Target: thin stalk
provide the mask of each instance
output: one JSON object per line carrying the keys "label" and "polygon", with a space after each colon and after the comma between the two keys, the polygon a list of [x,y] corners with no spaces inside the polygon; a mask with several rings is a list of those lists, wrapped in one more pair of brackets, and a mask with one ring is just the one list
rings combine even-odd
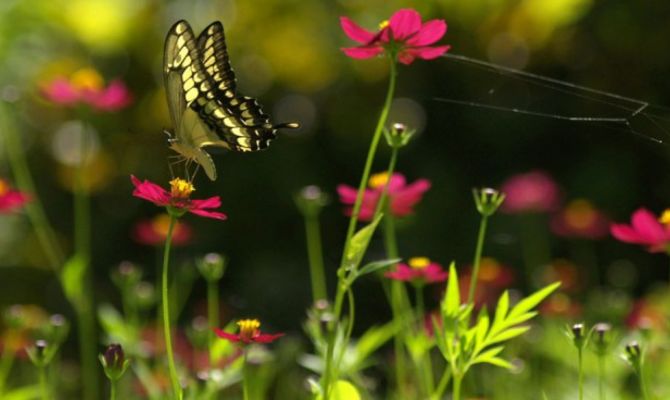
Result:
{"label": "thin stalk", "polygon": [[15,357],[15,353],[6,346],[3,350],[2,355],[0,359],[0,399],[3,394],[6,382],[9,375],[11,371]]}
{"label": "thin stalk", "polygon": [[318,215],[305,215],[305,226],[308,257],[310,268],[310,272],[312,292],[312,297],[314,302],[327,298],[326,280],[325,277],[320,228]]}
{"label": "thin stalk", "polygon": [[26,157],[26,152],[23,148],[21,142],[11,118],[8,117],[4,107],[0,104],[0,130],[3,134],[4,144],[7,150],[7,154],[9,162],[15,181],[16,187],[21,191],[30,194],[32,197],[30,202],[25,205],[26,213],[31,224],[34,228],[38,239],[53,270],[57,272],[64,263],[64,257],[63,252],[58,243],[56,235],[49,222],[41,202],[41,197],[37,193],[34,182],[28,164]]}
{"label": "thin stalk", "polygon": [[443,394],[447,387],[451,377],[450,368],[446,367],[436,389],[431,397],[431,400],[440,400],[443,396]]}
{"label": "thin stalk", "polygon": [[[340,270],[343,271],[344,261],[352,238],[355,230],[362,203],[363,196],[367,182],[368,182],[372,165],[384,126],[386,122],[394,94],[396,83],[396,73],[395,56],[390,57],[390,78],[387,93],[376,128],[374,132],[368,153],[349,224],[345,241]],[[336,291],[333,322],[330,323],[328,327],[329,331],[326,354],[325,367],[322,385],[324,392],[324,400],[330,400],[330,393],[332,377],[332,365],[335,342],[335,325],[339,320],[346,286],[341,282],[346,279],[346,274],[342,272],[338,278],[339,280]]]}
{"label": "thin stalk", "polygon": [[243,363],[243,399],[245,400],[249,400],[249,377],[248,358],[248,354],[247,349],[243,349],[243,358],[244,356]]}
{"label": "thin stalk", "polygon": [[[350,287],[346,292],[348,300],[348,306],[349,316],[347,324],[347,328],[342,342],[347,344],[352,335],[355,318],[355,301],[353,292]],[[339,370],[342,360],[346,351],[346,346],[343,346],[338,357],[335,370]]]}
{"label": "thin stalk", "polygon": [[[433,392],[434,386],[432,361],[430,354],[430,350],[428,350],[427,354],[421,359],[420,364],[416,366],[419,368],[425,390],[426,396],[428,396]],[[414,286],[415,290],[416,304],[416,315],[415,320],[418,325],[417,329],[422,330],[423,328],[423,319],[425,316],[425,308],[423,294],[423,285],[418,284]]]}
{"label": "thin stalk", "polygon": [[453,381],[452,396],[452,400],[460,400],[461,393],[461,389],[462,377],[455,375]]}
{"label": "thin stalk", "polygon": [[218,281],[214,280],[208,280],[207,285],[208,318],[210,327],[209,334],[209,361],[210,369],[214,364],[214,346],[216,339],[213,328],[219,328],[219,294]]}
{"label": "thin stalk", "polygon": [[578,382],[579,400],[583,400],[583,351],[580,347],[578,350]]}
{"label": "thin stalk", "polygon": [[477,286],[479,269],[480,268],[481,258],[483,250],[485,235],[487,227],[488,216],[482,215],[481,219],[473,263],[473,270],[470,279],[470,285],[468,297],[468,303],[473,303]]}
{"label": "thin stalk", "polygon": [[174,215],[170,215],[170,222],[164,248],[162,275],[162,312],[165,343],[168,359],[168,363],[172,388],[175,399],[182,400],[182,391],[175,364],[172,344],[169,301],[169,282],[168,277],[169,263],[169,259],[173,230],[177,219]]}
{"label": "thin stalk", "polygon": [[643,365],[640,365],[638,375],[640,388],[643,396],[643,400],[650,400],[651,398],[649,395],[646,383],[644,369]]}
{"label": "thin stalk", "polygon": [[46,366],[40,366],[39,368],[38,366],[39,373],[38,371],[39,377],[39,382],[42,400],[51,400],[50,398],[50,394],[48,382],[47,377]]}
{"label": "thin stalk", "polygon": [[87,161],[88,145],[86,138],[86,125],[83,124],[79,152],[80,160],[75,172],[74,201],[74,242],[75,252],[83,266],[81,289],[81,297],[75,300],[74,308],[77,312],[82,378],[83,400],[95,400],[99,398],[99,382],[96,351],[97,339],[94,311],[95,307],[93,296],[93,282],[90,269],[91,255],[90,237],[91,239],[90,198],[86,185],[84,176]]}
{"label": "thin stalk", "polygon": [[605,400],[606,396],[605,395],[604,387],[605,371],[604,358],[602,355],[598,355],[598,361],[599,383],[599,399],[601,400]]}
{"label": "thin stalk", "polygon": [[116,400],[117,384],[117,380],[110,380],[110,400]]}

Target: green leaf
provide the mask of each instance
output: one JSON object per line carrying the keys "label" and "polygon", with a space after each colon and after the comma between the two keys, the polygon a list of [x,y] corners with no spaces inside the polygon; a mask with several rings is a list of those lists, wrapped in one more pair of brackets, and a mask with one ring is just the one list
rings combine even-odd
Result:
{"label": "green leaf", "polygon": [[527,326],[521,326],[519,327],[515,327],[507,329],[494,336],[490,337],[486,342],[487,346],[493,344],[505,341],[521,335],[528,331],[531,328]]}
{"label": "green leaf", "polygon": [[364,361],[374,353],[378,349],[393,337],[397,333],[398,329],[397,323],[391,322],[381,326],[374,326],[368,329],[360,338],[356,343],[355,347],[357,363]]}
{"label": "green leaf", "polygon": [[460,307],[460,292],[458,278],[454,261],[450,265],[448,278],[447,289],[444,300],[443,305],[443,314],[450,316],[455,316],[458,314]]}
{"label": "green leaf", "polygon": [[539,304],[543,300],[560,286],[562,284],[560,282],[556,282],[539,290],[527,297],[520,301],[510,312],[508,318],[512,319],[521,315],[529,311]]}
{"label": "green leaf", "polygon": [[504,321],[506,317],[509,310],[509,294],[506,290],[501,296],[499,300],[496,308],[493,326],[499,325],[503,321]]}
{"label": "green leaf", "polygon": [[[355,386],[349,382],[345,380],[338,380],[333,386],[329,398],[333,400],[362,400],[359,392]],[[315,398],[318,400],[322,400],[324,396],[319,395]]]}
{"label": "green leaf", "polygon": [[39,399],[41,396],[41,391],[39,385],[32,385],[30,386],[26,386],[14,389],[9,392],[2,393],[2,400],[28,400]]}
{"label": "green leaf", "polygon": [[486,363],[500,367],[508,369],[512,369],[514,368],[512,364],[507,361],[500,358],[494,357],[495,358],[487,359]]}
{"label": "green leaf", "polygon": [[373,235],[375,230],[383,215],[379,215],[375,220],[355,233],[347,247],[344,264],[348,270],[354,270],[359,266],[367,250],[370,241]]}
{"label": "green leaf", "polygon": [[356,278],[360,277],[367,274],[373,273],[393,265],[401,261],[400,257],[395,259],[392,259],[376,261],[367,264],[360,269],[356,275]]}
{"label": "green leaf", "polygon": [[477,356],[472,362],[472,364],[483,363],[485,363],[494,358],[500,353],[501,353],[504,348],[504,346],[497,346],[486,351]]}
{"label": "green leaf", "polygon": [[80,306],[82,301],[84,301],[84,296],[83,289],[84,285],[83,281],[86,268],[86,264],[84,258],[79,255],[74,255],[64,264],[60,276],[61,282],[65,295],[74,306]]}

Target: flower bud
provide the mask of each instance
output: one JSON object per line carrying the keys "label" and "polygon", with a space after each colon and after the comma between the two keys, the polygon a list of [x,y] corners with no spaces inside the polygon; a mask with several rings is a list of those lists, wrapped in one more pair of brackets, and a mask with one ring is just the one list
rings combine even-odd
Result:
{"label": "flower bud", "polygon": [[494,214],[504,201],[505,197],[505,194],[491,188],[482,188],[480,189],[473,189],[473,195],[477,210],[483,217],[488,217]]}
{"label": "flower bud", "polygon": [[316,185],[310,185],[305,187],[294,196],[294,200],[300,212],[307,217],[316,217],[321,211],[330,201],[329,196],[325,193]]}
{"label": "flower bud", "polygon": [[406,125],[401,123],[394,123],[390,129],[384,129],[384,135],[388,145],[392,148],[398,149],[407,145],[414,134],[415,130],[408,129]]}
{"label": "flower bud", "polygon": [[132,287],[138,283],[141,280],[142,272],[135,264],[129,261],[122,261],[118,266],[112,273],[112,280],[117,286],[120,290],[124,290]]}
{"label": "flower bud", "polygon": [[220,280],[223,276],[225,271],[226,264],[226,260],[224,256],[220,254],[216,253],[208,253],[197,262],[198,269],[203,277],[209,282],[216,282]]}
{"label": "flower bud", "polygon": [[607,323],[598,323],[593,327],[592,336],[592,341],[594,348],[595,353],[599,356],[604,356],[609,352],[612,342],[611,325]]}
{"label": "flower bud", "polygon": [[197,316],[192,320],[191,324],[187,329],[187,334],[191,342],[195,348],[200,349],[206,349],[208,345],[210,332],[209,325],[207,318],[201,316]]}
{"label": "flower bud", "polygon": [[58,345],[53,345],[49,343],[44,339],[40,339],[35,341],[34,345],[30,347],[26,350],[31,360],[35,366],[42,368],[47,366],[51,361],[56,353],[58,349]]}
{"label": "flower bud", "polygon": [[625,346],[625,351],[623,355],[624,360],[628,362],[634,370],[636,374],[640,375],[642,370],[643,356],[643,352],[638,342],[637,341],[633,341]]}
{"label": "flower bud", "polygon": [[583,350],[584,346],[586,345],[587,339],[586,331],[584,323],[577,323],[568,327],[567,332],[568,337],[571,339],[575,347],[579,350]]}
{"label": "flower bud", "polygon": [[49,320],[49,329],[50,333],[51,341],[55,343],[63,343],[67,337],[69,333],[70,326],[68,321],[63,315],[59,314],[53,314]]}
{"label": "flower bud", "polygon": [[150,308],[155,305],[156,301],[156,291],[154,285],[148,282],[143,282],[138,283],[135,288],[132,292],[133,297],[134,295],[133,301],[137,306],[141,310],[146,310]]}
{"label": "flower bud", "polygon": [[99,358],[107,377],[112,381],[118,381],[123,376],[129,365],[130,361],[125,358],[125,354],[121,345],[114,343],[108,346],[104,353],[99,355]]}

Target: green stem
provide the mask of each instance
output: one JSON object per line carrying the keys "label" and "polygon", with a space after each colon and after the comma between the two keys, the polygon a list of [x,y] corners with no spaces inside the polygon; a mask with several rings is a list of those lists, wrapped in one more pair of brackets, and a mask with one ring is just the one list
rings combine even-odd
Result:
{"label": "green stem", "polygon": [[598,391],[600,400],[605,400],[605,361],[603,355],[598,355]]}
{"label": "green stem", "polygon": [[643,396],[643,400],[648,400],[652,398],[649,395],[646,383],[645,375],[643,366],[641,363],[638,370],[639,385]]}
{"label": "green stem", "polygon": [[210,368],[214,366],[214,346],[216,339],[213,328],[219,328],[219,294],[218,281],[214,280],[209,280],[207,284],[208,319],[210,328],[209,331],[209,362]]}
{"label": "green stem", "polygon": [[17,188],[21,191],[30,194],[32,197],[30,202],[25,205],[26,214],[35,230],[38,239],[43,249],[52,269],[56,272],[64,263],[64,256],[62,250],[58,244],[56,235],[49,222],[41,202],[41,197],[37,193],[33,179],[26,158],[26,153],[23,148],[21,143],[20,138],[12,121],[8,116],[4,107],[0,104],[0,130],[3,134],[4,141],[10,166],[15,179]]}
{"label": "green stem", "polygon": [[583,400],[583,352],[581,348],[579,348],[578,351],[578,382],[579,400]]}
{"label": "green stem", "polygon": [[38,366],[39,374],[39,381],[41,393],[42,400],[51,400],[50,397],[49,387],[47,377],[46,366],[40,366],[39,368]]}
{"label": "green stem", "polygon": [[110,380],[110,400],[116,400],[117,382],[117,380],[112,380],[114,379]]}
{"label": "green stem", "polygon": [[336,291],[334,313],[333,321],[328,325],[329,335],[328,335],[324,374],[322,381],[322,386],[324,393],[324,400],[329,400],[333,372],[332,365],[335,342],[335,331],[336,325],[339,320],[346,286],[342,282],[347,279],[346,272],[344,269],[344,261],[352,238],[355,230],[362,203],[363,196],[367,182],[368,182],[372,165],[376,152],[388,115],[394,94],[396,82],[396,71],[395,58],[393,55],[390,59],[390,76],[388,89],[384,104],[369,148],[368,153],[351,216],[344,245],[344,249],[338,273],[338,283]]}
{"label": "green stem", "polygon": [[450,368],[446,367],[436,389],[431,397],[431,400],[440,400],[443,396],[443,394],[447,387],[451,377]]}
{"label": "green stem", "polygon": [[461,392],[461,387],[462,377],[455,375],[453,381],[452,396],[452,400],[460,400]]}
{"label": "green stem", "polygon": [[[431,361],[430,350],[428,350],[417,366],[420,370],[420,374],[423,382],[426,396],[428,396],[432,393],[434,388],[432,359]],[[425,317],[425,309],[423,291],[423,285],[419,284],[415,285],[416,309],[416,317],[414,318],[418,326],[419,333],[423,330],[423,320]]]}
{"label": "green stem", "polygon": [[168,277],[169,263],[169,259],[173,230],[177,219],[174,215],[170,215],[170,222],[164,248],[162,275],[162,312],[165,343],[168,359],[168,363],[172,388],[175,399],[182,400],[182,391],[175,364],[172,344],[169,301],[169,282]]}
{"label": "green stem", "polygon": [[470,285],[468,297],[468,303],[473,303],[475,296],[477,285],[478,280],[478,276],[483,248],[488,218],[486,215],[482,215],[479,230],[476,247],[473,264],[473,268],[472,273],[470,279]]}
{"label": "green stem", "polygon": [[248,358],[248,354],[247,349],[243,349],[243,358],[244,356],[243,363],[243,399],[245,400],[249,400],[249,377]]}
{"label": "green stem", "polygon": [[3,394],[6,382],[10,372],[12,368],[15,357],[14,351],[5,346],[2,353],[2,357],[0,359],[0,399]]}
{"label": "green stem", "polygon": [[318,215],[305,215],[305,224],[307,247],[308,256],[310,268],[310,272],[312,292],[313,302],[327,298],[326,280],[325,277],[320,228]]}

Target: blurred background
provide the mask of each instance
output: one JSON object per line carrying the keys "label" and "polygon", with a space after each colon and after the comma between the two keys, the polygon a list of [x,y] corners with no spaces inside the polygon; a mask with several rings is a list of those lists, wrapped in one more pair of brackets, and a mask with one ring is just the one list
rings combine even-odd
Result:
{"label": "blurred background", "polygon": [[[649,102],[656,106],[670,105],[670,53],[667,48],[670,26],[661,16],[670,13],[670,3],[663,1],[520,0],[416,1],[364,0],[315,1],[279,0],[233,1],[70,0],[38,1],[6,0],[0,3],[0,94],[9,118],[19,133],[37,184],[37,192],[66,252],[72,250],[72,171],[78,160],[71,155],[82,130],[72,109],[48,103],[40,94],[40,88],[54,78],[90,68],[106,81],[121,79],[132,94],[132,104],[120,111],[92,114],[87,134],[93,144],[88,179],[92,197],[95,292],[99,302],[119,302],[108,273],[125,259],[142,265],[149,280],[154,276],[161,248],[138,242],[135,224],[161,214],[158,208],[131,196],[130,174],[166,185],[169,178],[165,129],[170,128],[162,77],[163,40],[168,29],[177,19],[187,19],[197,33],[213,20],[222,20],[240,93],[257,97],[276,122],[299,121],[301,129],[280,134],[267,151],[247,155],[212,151],[220,178],[210,183],[202,173],[195,181],[199,198],[220,195],[229,221],[223,222],[188,216],[182,220],[191,227],[192,239],[174,254],[193,275],[193,259],[213,250],[229,256],[229,265],[221,287],[226,319],[248,316],[261,318],[270,329],[298,333],[311,300],[303,221],[292,198],[304,185],[317,185],[332,196],[322,215],[322,230],[329,283],[333,284],[347,222],[334,189],[342,182],[356,187],[386,87],[388,72],[384,60],[350,60],[338,49],[353,45],[340,30],[338,17],[345,14],[371,30],[400,7],[414,7],[426,18],[444,18],[450,27],[443,42],[452,46],[450,52]],[[557,181],[564,204],[583,198],[612,221],[627,222],[632,211],[643,205],[658,213],[669,205],[668,145],[651,139],[670,140],[667,120],[652,122],[646,113],[668,117],[667,109],[652,106],[630,119],[630,124],[570,121],[555,116],[629,118],[638,105],[610,97],[600,97],[570,88],[551,90],[542,82],[445,58],[401,67],[391,121],[403,122],[417,129],[416,139],[400,153],[398,168],[410,181],[427,178],[433,184],[413,214],[398,226],[401,255],[427,257],[447,265],[452,259],[465,268],[471,261],[479,222],[470,189],[482,186],[499,187],[509,176],[539,169]],[[538,226],[549,247],[553,266],[563,262],[580,286],[568,300],[577,304],[602,301],[602,287],[615,305],[612,318],[622,322],[637,298],[668,282],[668,259],[602,235],[596,239],[565,238],[551,232],[546,214]],[[50,312],[71,313],[27,220],[19,214],[0,218],[0,301],[3,306],[16,303],[38,304]],[[522,261],[519,217],[498,214],[492,219],[485,254],[521,275]],[[358,286],[358,329],[388,320],[388,311],[379,283],[372,279]],[[184,321],[203,313],[204,285],[197,281],[181,315]],[[551,114],[552,118],[447,103],[438,99],[455,99]],[[12,182],[5,151],[0,151],[0,175]],[[378,171],[385,168],[389,153],[383,145],[375,166]],[[373,241],[370,259],[384,257],[381,242]],[[533,271],[541,282],[546,270]]]}

